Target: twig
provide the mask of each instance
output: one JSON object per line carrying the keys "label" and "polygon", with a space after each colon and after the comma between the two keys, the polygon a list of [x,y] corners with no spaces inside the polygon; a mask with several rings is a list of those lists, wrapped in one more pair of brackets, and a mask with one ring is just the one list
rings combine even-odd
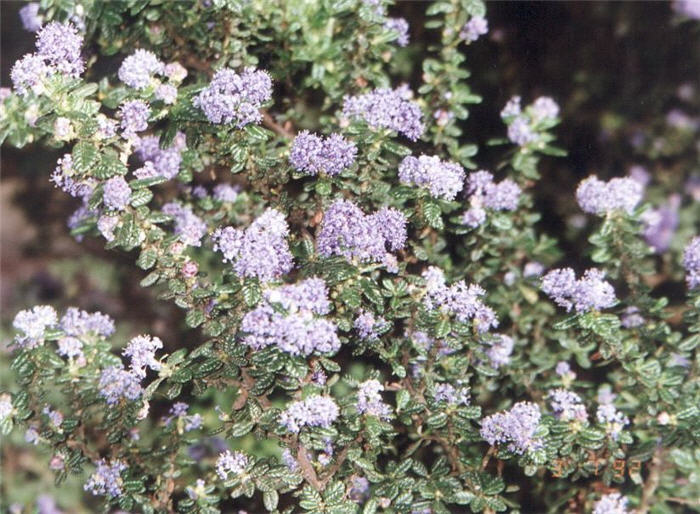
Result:
{"label": "twig", "polygon": [[660,445],[655,451],[653,456],[649,475],[643,488],[642,499],[638,512],[640,514],[646,514],[648,511],[654,498],[654,494],[659,484],[662,468],[664,461],[664,453],[663,449]]}
{"label": "twig", "polygon": [[287,138],[294,138],[295,134],[281,125],[274,121],[271,115],[265,110],[261,110],[263,117],[263,125],[277,133],[277,134]]}

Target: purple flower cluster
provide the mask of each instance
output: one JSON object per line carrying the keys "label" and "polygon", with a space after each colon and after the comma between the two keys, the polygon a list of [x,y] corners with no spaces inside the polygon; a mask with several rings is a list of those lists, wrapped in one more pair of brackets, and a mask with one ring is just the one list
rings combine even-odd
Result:
{"label": "purple flower cluster", "polygon": [[116,176],[109,179],[104,183],[103,190],[103,202],[107,208],[115,210],[124,210],[128,204],[131,196],[131,190],[127,182],[123,176]]}
{"label": "purple flower cluster", "polygon": [[395,31],[398,35],[396,41],[399,46],[404,47],[408,45],[410,40],[409,35],[409,24],[405,18],[387,18],[383,26],[384,30]]}
{"label": "purple flower cluster", "polygon": [[183,402],[175,402],[169,411],[169,415],[164,419],[164,423],[167,427],[176,420],[178,421],[182,420],[182,425],[180,430],[187,432],[201,428],[203,420],[200,414],[188,415],[187,412],[189,407],[187,403]]}
{"label": "purple flower cluster", "polygon": [[151,136],[141,137],[136,144],[136,153],[139,159],[146,165],[133,173],[138,178],[149,178],[157,176],[162,176],[168,179],[174,178],[179,172],[182,159],[181,153],[186,149],[186,141],[184,133],[178,132],[175,137],[172,145],[166,149],[160,149],[159,138],[156,136]]}
{"label": "purple flower cluster", "polygon": [[318,395],[314,395],[308,397],[304,400],[291,403],[280,415],[280,424],[284,426],[290,433],[298,433],[305,426],[329,428],[339,415],[339,411],[338,407],[332,398]]}
{"label": "purple flower cluster", "polygon": [[248,67],[240,74],[231,69],[221,69],[214,75],[210,84],[193,100],[193,104],[201,109],[210,122],[216,124],[229,124],[233,123],[236,127],[241,128],[251,123],[258,123],[263,119],[260,110],[262,104],[270,99],[272,94],[272,81],[267,72]]}
{"label": "purple flower cluster", "polygon": [[629,512],[627,508],[628,499],[620,494],[619,492],[614,492],[602,496],[600,500],[595,503],[592,514],[628,514]]}
{"label": "purple flower cluster", "polygon": [[105,337],[112,335],[115,331],[114,322],[111,317],[100,312],[89,313],[74,307],[69,307],[60,321],[60,328],[69,336],[80,337],[91,333]]}
{"label": "purple flower cluster", "polygon": [[514,340],[509,336],[501,334],[496,334],[493,338],[487,341],[488,346],[486,353],[489,359],[491,367],[497,369],[510,363],[512,351],[514,347]]}
{"label": "purple flower cluster", "polygon": [[47,64],[60,72],[77,78],[84,70],[84,63],[81,57],[81,51],[83,39],[76,28],[71,24],[64,24],[56,22],[52,22],[45,26],[38,32],[36,44],[37,54],[45,60]]}
{"label": "purple flower cluster", "polygon": [[365,215],[358,206],[349,200],[337,199],[325,211],[320,230],[317,237],[317,249],[320,255],[324,257],[339,255],[349,260],[354,259],[364,262],[370,261],[377,262],[383,262],[387,253],[387,248],[393,252],[404,247],[407,236],[406,219],[402,213],[396,209],[385,207],[370,215]]}
{"label": "purple flower cluster", "polygon": [[596,416],[598,423],[606,425],[606,430],[613,440],[617,440],[622,429],[629,424],[629,419],[621,412],[616,409],[612,403],[606,403],[599,406],[596,412]]}
{"label": "purple flower cluster", "polygon": [[183,206],[175,202],[171,202],[164,205],[162,209],[163,214],[164,213],[174,217],[174,231],[179,237],[180,241],[187,245],[197,247],[201,246],[201,240],[207,230],[207,225],[203,220],[193,213],[190,206]]}
{"label": "purple flower cluster", "polygon": [[14,409],[12,405],[11,398],[8,394],[2,394],[0,397],[0,420],[3,420],[11,416]]}
{"label": "purple flower cluster", "polygon": [[603,215],[616,210],[621,210],[631,214],[642,199],[643,193],[643,186],[637,181],[628,177],[614,178],[607,182],[603,181],[592,175],[582,181],[576,189],[576,200],[583,211],[592,214]]}
{"label": "purple flower cluster", "polygon": [[469,387],[462,387],[456,388],[452,385],[448,383],[440,383],[435,386],[435,390],[433,396],[436,402],[444,402],[450,405],[469,405],[470,401],[469,392]]}
{"label": "purple flower cluster", "polygon": [[232,203],[236,201],[238,197],[239,193],[239,188],[226,183],[222,183],[216,185],[213,189],[213,198],[221,202],[228,203]]}
{"label": "purple flower cluster", "polygon": [[570,268],[550,270],[542,279],[541,289],[554,300],[556,304],[570,311],[573,306],[577,312],[585,312],[593,310],[599,310],[611,307],[617,302],[613,286],[604,280],[604,272],[593,268],[586,271],[582,277],[577,280],[574,271]]}
{"label": "purple flower cluster", "polygon": [[424,306],[430,310],[438,309],[442,312],[454,316],[460,323],[465,323],[471,320],[473,324],[480,333],[487,332],[490,328],[498,327],[498,321],[494,311],[480,300],[481,296],[485,295],[485,290],[476,284],[466,285],[465,281],[461,280],[449,286],[446,285],[444,274],[439,268],[430,267],[423,273],[423,277],[426,281],[426,293],[423,299]]}
{"label": "purple flower cluster", "polygon": [[24,29],[30,32],[36,32],[42,28],[43,18],[39,14],[40,5],[36,2],[30,2],[20,9],[19,12],[20,19]]}
{"label": "purple flower cluster", "polygon": [[683,264],[686,270],[686,281],[689,289],[700,287],[700,236],[695,236],[684,249],[683,260]]}
{"label": "purple flower cluster", "polygon": [[361,414],[365,414],[383,419],[387,419],[390,417],[392,410],[390,406],[383,402],[380,392],[384,390],[384,386],[376,379],[370,379],[359,384],[358,391],[357,411]]}
{"label": "purple flower cluster", "polygon": [[100,375],[98,386],[100,395],[105,399],[108,405],[116,405],[123,398],[130,400],[135,400],[139,398],[143,391],[141,386],[139,377],[135,374],[119,365],[105,368]]}
{"label": "purple flower cluster", "polygon": [[137,132],[142,132],[148,128],[148,120],[151,113],[149,105],[145,102],[141,100],[131,100],[122,103],[119,108],[118,115],[120,119],[120,125],[126,138],[135,140]]}
{"label": "purple flower cluster", "polygon": [[554,100],[549,97],[540,97],[523,111],[521,107],[521,98],[518,96],[514,96],[507,103],[501,112],[501,117],[508,126],[508,137],[512,142],[521,146],[525,146],[540,139],[539,131],[546,127],[541,126],[543,123],[548,124],[556,120],[559,114],[559,107]]}
{"label": "purple flower cluster", "polygon": [[70,336],[66,337],[59,338],[57,353],[60,355],[70,359],[77,359],[82,364],[84,363],[83,344],[80,340],[75,337]]}
{"label": "purple flower cluster", "polygon": [[76,198],[88,199],[92,193],[96,185],[96,181],[91,178],[83,180],[76,177],[71,154],[66,154],[58,159],[56,167],[52,173],[50,179],[55,185],[65,192]]}
{"label": "purple flower cluster", "polygon": [[494,414],[483,419],[481,423],[480,436],[491,445],[508,443],[507,450],[517,454],[523,454],[529,450],[540,448],[543,442],[535,437],[535,433],[538,427],[541,416],[540,409],[536,404],[529,402],[517,402],[510,410]]}
{"label": "purple flower cluster", "polygon": [[622,314],[620,318],[621,324],[624,328],[630,329],[635,328],[642,326],[645,322],[644,317],[639,313],[639,309],[634,306],[628,306]]}
{"label": "purple flower cluster", "polygon": [[568,362],[564,361],[559,361],[555,367],[555,372],[558,376],[562,378],[563,381],[573,381],[576,377],[576,373],[571,370],[571,367]]}
{"label": "purple flower cluster", "polygon": [[137,377],[141,379],[146,376],[146,367],[156,371],[161,368],[161,363],[155,359],[155,352],[163,347],[163,343],[159,338],[146,335],[141,335],[131,339],[127,346],[123,351],[123,355],[130,358],[131,362],[130,371]]}
{"label": "purple flower cluster", "polygon": [[353,327],[357,332],[360,338],[364,340],[375,340],[379,337],[378,332],[384,329],[388,325],[385,319],[381,317],[378,319],[369,311],[362,310],[355,320],[354,319]]}
{"label": "purple flower cluster", "polygon": [[164,63],[159,60],[156,55],[149,51],[141,49],[137,49],[133,54],[125,58],[118,71],[118,76],[120,80],[130,87],[140,90],[144,89],[150,84],[151,78],[155,75],[161,75],[164,71]]}
{"label": "purple flower cluster", "polygon": [[555,417],[562,421],[570,421],[574,420],[584,422],[587,420],[587,412],[581,398],[576,394],[565,389],[558,388],[550,391],[547,397],[549,400]]}
{"label": "purple flower cluster", "polygon": [[474,16],[464,25],[459,34],[459,38],[469,43],[476,41],[479,37],[488,33],[488,22],[483,16]]}
{"label": "purple flower cluster", "polygon": [[56,326],[58,320],[56,311],[51,306],[36,306],[31,309],[19,311],[13,321],[13,327],[22,333],[16,336],[15,341],[19,347],[31,349],[39,346],[43,344],[43,340],[46,329]]}
{"label": "purple flower cluster", "polygon": [[290,150],[289,161],[295,169],[310,175],[316,175],[323,172],[331,176],[337,175],[354,163],[357,152],[357,145],[338,134],[332,134],[326,138],[313,134],[308,131],[302,131],[295,137]]}
{"label": "purple flower cluster", "polygon": [[89,478],[84,486],[84,490],[90,492],[94,495],[98,495],[109,496],[113,498],[121,496],[123,481],[120,474],[127,469],[127,465],[123,462],[119,460],[113,460],[109,462],[103,459],[96,463],[96,470]]}
{"label": "purple flower cluster", "polygon": [[679,223],[679,209],[681,201],[680,195],[676,194],[670,196],[667,202],[656,209],[648,210],[642,214],[641,219],[644,224],[643,236],[648,244],[657,253],[661,253],[667,250],[670,246],[671,242]]}
{"label": "purple flower cluster", "polygon": [[344,97],[343,112],[343,118],[362,118],[371,128],[386,128],[402,134],[413,141],[417,140],[423,133],[424,127],[420,106],[411,100],[413,95],[408,86],[404,85],[393,90],[388,88],[380,88],[368,93],[356,96],[348,96]]}
{"label": "purple flower cluster", "polygon": [[437,156],[420,155],[420,157],[408,156],[403,159],[399,166],[399,180],[405,184],[413,184],[428,189],[433,197],[452,201],[462,189],[465,177],[465,172],[459,164],[451,162],[443,161]]}
{"label": "purple flower cluster", "polygon": [[212,236],[214,243],[214,250],[221,252],[224,256],[224,262],[232,262],[234,270],[239,277],[256,277],[263,282],[268,282],[289,272],[293,266],[293,257],[289,249],[287,238],[289,231],[287,223],[283,214],[275,209],[268,209],[260,216],[245,230],[228,227],[217,229]]}
{"label": "purple flower cluster", "polygon": [[13,65],[11,72],[11,79],[15,90],[18,95],[23,96],[30,90],[38,94],[42,92],[43,88],[42,83],[47,76],[55,72],[45,61],[41,56],[34,54],[26,54]]}
{"label": "purple flower cluster", "polygon": [[218,456],[216,463],[216,473],[222,480],[226,480],[230,474],[237,475],[241,474],[245,469],[248,464],[248,457],[241,452],[233,452],[227,450]]}
{"label": "purple flower cluster", "polygon": [[293,285],[287,285],[274,289],[269,289],[264,292],[264,302],[255,309],[247,313],[243,318],[240,329],[244,334],[241,342],[256,350],[270,346],[276,346],[281,350],[292,355],[328,354],[337,352],[340,346],[336,325],[330,321],[319,317],[329,313],[330,307],[327,288],[324,281],[319,278],[310,278]]}
{"label": "purple flower cluster", "polygon": [[512,211],[517,208],[522,191],[516,183],[509,179],[505,179],[498,183],[494,182],[492,174],[484,169],[470,174],[467,180],[467,191],[470,195],[470,208],[462,214],[462,223],[473,228],[480,226],[486,219],[486,209],[497,211]]}
{"label": "purple flower cluster", "polygon": [[156,87],[155,95],[156,99],[163,101],[167,105],[171,105],[175,103],[177,98],[177,89],[174,85],[168,84],[161,84]]}

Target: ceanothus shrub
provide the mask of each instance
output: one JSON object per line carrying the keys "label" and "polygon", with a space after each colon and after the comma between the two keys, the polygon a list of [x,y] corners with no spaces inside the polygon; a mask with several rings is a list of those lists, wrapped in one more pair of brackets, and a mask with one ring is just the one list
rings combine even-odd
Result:
{"label": "ceanothus shrub", "polygon": [[[555,241],[541,231],[533,201],[541,157],[565,155],[553,144],[561,110],[549,96],[493,107],[503,119],[502,166],[485,171],[461,126],[469,104],[480,101],[466,82],[465,55],[489,30],[481,0],[441,0],[424,5],[434,39],[414,88],[397,80],[389,65],[413,33],[406,20],[389,17],[384,0],[253,2],[216,0],[163,3],[131,0],[122,2],[67,1],[26,5],[20,14],[26,29],[36,32],[36,51],[13,64],[11,90],[3,89],[0,134],[11,146],[43,142],[65,152],[45,178],[79,202],[67,225],[76,238],[101,238],[107,248],[133,255],[142,284],[185,311],[182,343],[167,343],[146,333],[116,341],[114,320],[107,314],[39,305],[15,314],[12,348],[16,384],[0,397],[0,428],[24,431],[26,442],[50,449],[49,465],[59,484],[71,473],[82,477],[87,503],[132,512],[259,512],[364,513],[523,512],[668,513],[698,506],[699,439],[700,239],[685,235],[683,255],[670,250],[664,263],[687,288],[687,303],[673,308],[647,278],[658,264],[651,245],[644,184],[632,176],[603,181],[592,175],[567,195],[593,223],[591,254],[563,257]],[[204,335],[201,345],[184,343],[195,330]],[[213,439],[216,452],[202,451],[202,444]]]}

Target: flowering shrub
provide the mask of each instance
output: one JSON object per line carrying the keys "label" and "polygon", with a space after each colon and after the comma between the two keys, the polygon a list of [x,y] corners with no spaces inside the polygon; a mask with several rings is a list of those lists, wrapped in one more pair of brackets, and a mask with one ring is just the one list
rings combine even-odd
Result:
{"label": "flowering shrub", "polygon": [[[565,195],[591,223],[590,254],[564,257],[555,240],[543,232],[533,198],[542,157],[566,155],[554,142],[561,109],[552,98],[514,99],[499,108],[503,138],[491,142],[500,154],[499,165],[485,171],[460,123],[480,98],[469,89],[463,56],[488,32],[485,5],[479,0],[440,0],[425,6],[433,42],[415,89],[399,82],[390,62],[411,40],[408,21],[390,17],[382,0],[247,2],[217,0],[160,4],[131,1],[28,4],[20,13],[25,28],[36,32],[36,51],[21,58],[11,70],[12,90],[2,90],[0,138],[17,148],[36,141],[65,151],[47,179],[80,203],[67,225],[76,238],[99,238],[107,248],[134,257],[142,285],[185,311],[181,340],[169,342],[145,333],[124,339],[109,314],[37,305],[15,314],[12,365],[16,384],[0,397],[0,430],[22,430],[26,441],[49,449],[49,466],[59,484],[70,475],[80,475],[89,504],[134,512],[416,512],[678,512],[698,505],[700,395],[697,348],[700,341],[700,238],[690,233],[699,211],[676,200],[673,213],[685,208],[685,230],[676,232],[673,216],[645,201],[645,182],[633,174],[607,181],[591,176]],[[685,280],[686,303],[669,301],[654,279],[656,267],[665,266],[678,284]],[[682,16],[693,16],[692,0],[677,3]],[[201,345],[187,342],[195,329],[205,336]]]}

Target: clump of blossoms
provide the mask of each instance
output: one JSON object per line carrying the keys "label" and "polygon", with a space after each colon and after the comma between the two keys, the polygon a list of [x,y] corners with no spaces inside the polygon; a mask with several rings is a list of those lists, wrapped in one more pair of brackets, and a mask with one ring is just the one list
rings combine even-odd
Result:
{"label": "clump of blossoms", "polygon": [[275,209],[268,209],[247,228],[243,230],[230,227],[219,228],[213,233],[214,249],[224,255],[224,262],[231,262],[236,273],[240,277],[256,277],[264,282],[280,277],[290,271],[294,265],[287,241],[289,230],[288,225],[283,214]]}
{"label": "clump of blossoms", "polygon": [[[0,395],[0,430],[12,453],[35,454],[60,486],[69,475],[79,479],[85,494],[26,500],[26,492],[44,487],[44,474],[24,473],[22,458],[6,496],[29,510],[132,512],[451,512],[558,511],[577,512],[675,511],[694,504],[699,393],[697,371],[700,242],[697,236],[697,172],[667,151],[676,144],[692,157],[692,144],[648,135],[630,142],[645,164],[608,183],[592,176],[547,202],[553,186],[540,180],[541,169],[566,175],[573,168],[554,145],[554,127],[581,114],[569,97],[564,112],[546,95],[525,106],[517,95],[500,111],[509,137],[492,141],[485,157],[467,120],[480,94],[470,83],[499,74],[466,69],[490,28],[485,4],[475,0],[390,5],[386,0],[347,2],[109,2],[74,1],[30,3],[19,14],[24,27],[37,33],[37,51],[20,59],[9,74],[14,89],[0,88],[0,138],[12,146],[50,147],[61,159],[45,170],[37,159],[31,183],[55,213],[71,202],[70,231],[90,254],[67,267],[90,280],[65,279],[52,298],[7,320],[13,332],[5,343],[12,362]],[[663,124],[675,138],[694,139],[693,87],[682,86]],[[32,259],[40,262],[53,240],[31,241]],[[47,290],[15,286],[8,301]],[[57,306],[74,296],[83,304],[57,313]],[[114,314],[128,316],[131,322],[115,330]],[[114,291],[129,291],[129,302],[115,302]],[[133,295],[136,282],[155,294]],[[566,225],[566,242],[561,246],[554,236]],[[38,237],[60,233],[52,224]],[[643,195],[655,209],[639,209]],[[620,479],[619,461],[631,466]],[[577,220],[556,219],[572,211]],[[88,309],[98,303],[107,314]]]}
{"label": "clump of blossoms", "polygon": [[282,351],[292,355],[331,354],[337,352],[340,347],[336,324],[322,317],[330,312],[330,304],[326,286],[322,279],[310,278],[296,284],[265,290],[263,304],[246,314],[243,318],[240,329],[243,334],[242,342],[248,346],[257,350],[270,346],[276,346]]}
{"label": "clump of blossoms", "polygon": [[289,161],[295,169],[310,175],[315,175],[322,173],[333,176],[338,174],[350,167],[354,162],[357,151],[355,144],[338,134],[332,134],[325,138],[312,134],[307,131],[303,131],[295,137],[290,150]]}
{"label": "clump of blossoms", "polygon": [[415,185],[429,190],[432,197],[448,200],[454,200],[457,194],[462,190],[465,177],[464,170],[459,164],[441,161],[439,157],[422,155],[418,157],[408,156],[404,158],[399,167],[399,179],[402,183]]}
{"label": "clump of blossoms", "polygon": [[576,191],[576,198],[579,205],[584,212],[601,215],[617,210],[631,214],[641,200],[643,193],[643,186],[637,181],[628,177],[614,178],[607,182],[599,180],[596,176],[590,176],[580,183]]}
{"label": "clump of blossoms", "polygon": [[216,72],[208,86],[194,99],[193,104],[200,108],[210,122],[216,124],[232,124],[239,128],[252,123],[259,123],[263,117],[260,111],[261,106],[270,99],[272,92],[272,80],[267,72],[250,67],[239,73],[231,69],[223,69]]}
{"label": "clump of blossoms", "polygon": [[497,211],[512,211],[517,209],[522,190],[515,182],[509,179],[505,179],[498,183],[494,182],[492,174],[484,169],[470,174],[467,180],[467,191],[470,195],[469,200],[470,208],[462,214],[462,223],[473,228],[478,227],[486,220],[486,209]]}
{"label": "clump of blossoms", "polygon": [[541,290],[551,297],[555,303],[569,311],[573,308],[578,312],[584,312],[592,310],[599,310],[609,308],[616,304],[617,300],[613,286],[604,280],[605,274],[600,270],[592,268],[586,271],[581,278],[577,279],[574,271],[569,268],[551,270],[542,277]]}
{"label": "clump of blossoms", "polygon": [[420,108],[412,99],[413,95],[408,86],[403,85],[393,90],[388,88],[380,88],[368,93],[355,96],[348,96],[344,97],[342,116],[351,119],[359,118],[363,120],[372,128],[384,128],[397,132],[414,141],[420,137],[425,129]]}

